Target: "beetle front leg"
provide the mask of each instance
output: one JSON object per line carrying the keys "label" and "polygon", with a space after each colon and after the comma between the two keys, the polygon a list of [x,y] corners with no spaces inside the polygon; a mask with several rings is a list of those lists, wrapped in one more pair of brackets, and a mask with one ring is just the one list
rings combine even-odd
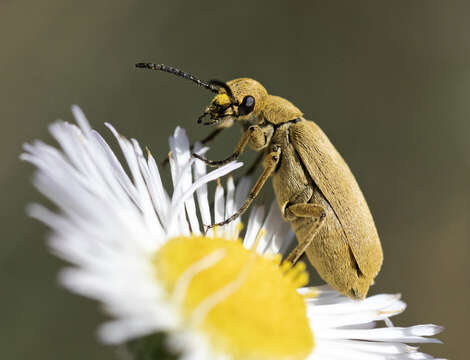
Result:
{"label": "beetle front leg", "polygon": [[[265,155],[265,151],[260,151],[265,148],[272,138],[273,130],[271,126],[262,127],[258,125],[251,125],[248,129],[251,133],[249,141],[249,145],[255,150],[260,152],[252,164],[245,173],[244,176],[248,176],[252,174],[256,170],[258,166],[262,161]],[[274,145],[275,147],[278,145]]]}
{"label": "beetle front leg", "polygon": [[192,156],[198,159],[204,161],[208,165],[214,167],[224,165],[232,161],[237,159],[243,152],[248,142],[255,150],[259,150],[265,147],[269,142],[272,135],[272,127],[261,127],[258,125],[252,125],[245,131],[242,137],[237,145],[235,150],[230,156],[225,159],[221,160],[210,160],[200,155],[193,153]]}
{"label": "beetle front leg", "polygon": [[309,203],[297,203],[290,206],[286,208],[286,217],[291,218],[309,218],[316,225],[314,228],[310,227],[308,232],[312,232],[305,241],[300,242],[292,251],[287,257],[286,260],[291,262],[291,263],[295,264],[305,251],[312,242],[318,232],[324,223],[325,222],[326,214],[325,208],[321,205]]}
{"label": "beetle front leg", "polygon": [[192,156],[206,163],[207,165],[215,167],[224,165],[234,160],[235,160],[241,155],[245,148],[250,138],[251,134],[249,130],[244,133],[237,146],[235,150],[230,156],[225,159],[221,160],[209,160],[206,158],[198,154],[194,153],[193,152]]}
{"label": "beetle front leg", "polygon": [[208,229],[217,226],[222,226],[227,224],[234,220],[243,214],[250,206],[256,198],[260,192],[262,188],[275,169],[279,161],[281,153],[281,148],[275,144],[273,147],[273,151],[267,154],[264,159],[264,170],[260,177],[252,188],[247,198],[241,208],[231,216],[222,222],[214,224],[207,226]]}

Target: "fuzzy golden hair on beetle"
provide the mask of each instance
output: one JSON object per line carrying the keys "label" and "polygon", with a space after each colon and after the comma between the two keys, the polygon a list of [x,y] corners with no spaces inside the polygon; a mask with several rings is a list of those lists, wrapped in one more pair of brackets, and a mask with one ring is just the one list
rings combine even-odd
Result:
{"label": "fuzzy golden hair on beetle", "polygon": [[356,180],[349,167],[325,134],[315,122],[305,119],[301,110],[288,100],[271,94],[258,81],[248,78],[240,78],[224,82],[217,80],[203,81],[190,74],[164,64],[138,63],[135,67],[164,71],[194,82],[198,85],[216,94],[199,118],[198,123],[214,126],[215,130],[203,139],[202,144],[211,141],[225,129],[238,122],[241,126],[243,133],[232,154],[221,160],[210,160],[198,154],[192,155],[210,166],[221,166],[239,158],[248,145],[261,154],[253,168],[262,163],[264,169],[240,209],[224,221],[216,224],[210,224],[208,228],[226,224],[234,220],[246,211],[257,197],[267,180],[271,178],[278,205],[285,220],[289,222],[297,238],[298,244],[285,260],[295,264],[304,253],[322,278],[341,293],[354,298],[364,299],[381,267],[383,259],[382,248],[372,215]]}

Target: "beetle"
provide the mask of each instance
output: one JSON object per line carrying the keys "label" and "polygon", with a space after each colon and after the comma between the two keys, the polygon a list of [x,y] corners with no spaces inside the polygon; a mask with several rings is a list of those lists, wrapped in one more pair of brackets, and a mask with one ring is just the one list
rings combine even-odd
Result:
{"label": "beetle", "polygon": [[374,221],[364,197],[350,169],[340,154],[317,124],[304,118],[302,112],[288,100],[271,94],[257,81],[249,78],[240,78],[225,82],[214,80],[205,83],[190,74],[164,64],[138,63],[135,67],[164,71],[190,80],[216,94],[197,122],[217,127],[203,142],[211,141],[224,129],[230,127],[236,122],[242,125],[243,134],[232,154],[225,159],[216,161],[207,159],[197,154],[192,155],[211,166],[220,166],[238,158],[247,145],[263,154],[263,171],[240,209],[224,221],[209,227],[227,224],[245,212],[259,193],[267,179],[271,177],[277,201],[283,217],[290,223],[299,243],[285,259],[295,264],[305,251],[308,259],[323,279],[339,292],[352,298],[364,299],[383,263],[383,252]]}

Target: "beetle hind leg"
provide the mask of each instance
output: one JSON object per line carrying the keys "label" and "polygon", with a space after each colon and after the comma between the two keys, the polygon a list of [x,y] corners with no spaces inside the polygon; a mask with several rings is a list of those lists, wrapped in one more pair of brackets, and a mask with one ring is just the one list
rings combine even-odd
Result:
{"label": "beetle hind leg", "polygon": [[321,205],[309,203],[298,203],[286,207],[285,211],[286,217],[293,218],[310,218],[313,222],[314,226],[309,229],[311,233],[305,241],[300,242],[292,251],[287,257],[286,260],[294,264],[296,263],[308,247],[309,247],[319,230],[325,222],[326,214],[325,208]]}

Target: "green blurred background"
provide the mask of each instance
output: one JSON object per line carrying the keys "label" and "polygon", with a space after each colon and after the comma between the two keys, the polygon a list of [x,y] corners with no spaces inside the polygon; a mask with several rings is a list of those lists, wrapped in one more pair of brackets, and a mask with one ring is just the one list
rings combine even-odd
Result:
{"label": "green blurred background", "polygon": [[[94,331],[103,318],[96,303],[70,294],[56,285],[56,273],[62,264],[48,253],[43,242],[47,229],[23,215],[26,203],[43,200],[30,185],[32,167],[18,160],[22,143],[37,138],[49,140],[47,125],[57,118],[72,120],[69,108],[74,102],[82,107],[94,127],[108,135],[102,123],[109,120],[125,135],[135,137],[157,154],[167,154],[167,137],[177,124],[185,126],[193,140],[202,138],[209,129],[197,126],[195,120],[212,95],[188,82],[160,73],[133,70],[137,60],[169,63],[206,79],[250,76],[262,82],[270,92],[290,99],[323,128],[351,166],[369,202],[386,252],[384,266],[371,292],[401,292],[409,309],[393,321],[400,325],[434,322],[447,327],[440,337],[446,344],[423,346],[426,352],[455,359],[465,359],[468,355],[468,334],[470,279],[467,259],[470,254],[470,101],[470,3],[465,1],[255,1],[248,2],[132,1],[42,1],[0,0],[0,116],[2,123],[0,147],[1,216],[3,237],[0,247],[1,319],[0,359],[113,359],[115,350],[96,343]],[[211,155],[228,154],[235,145],[239,130],[233,129],[215,143]],[[269,200],[271,194],[268,190],[263,197]]]}

